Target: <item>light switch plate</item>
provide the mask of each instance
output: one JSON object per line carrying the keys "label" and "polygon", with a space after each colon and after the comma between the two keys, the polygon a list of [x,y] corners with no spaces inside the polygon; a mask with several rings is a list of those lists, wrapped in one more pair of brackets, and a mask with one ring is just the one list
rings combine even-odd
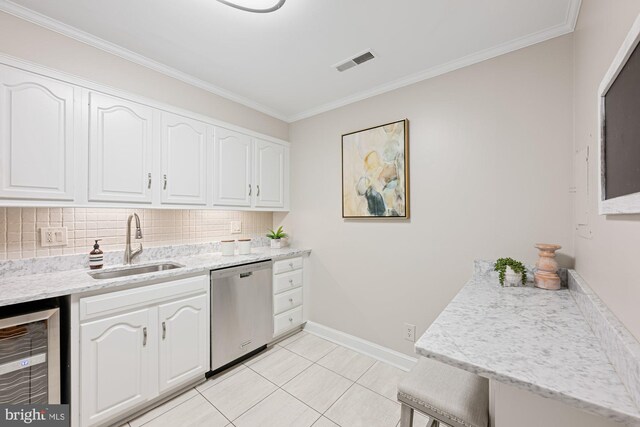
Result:
{"label": "light switch plate", "polygon": [[231,231],[230,229],[231,234],[240,234],[242,231],[242,225],[241,221],[231,221]]}
{"label": "light switch plate", "polygon": [[67,227],[43,227],[40,229],[41,241],[41,247],[48,247],[67,246]]}

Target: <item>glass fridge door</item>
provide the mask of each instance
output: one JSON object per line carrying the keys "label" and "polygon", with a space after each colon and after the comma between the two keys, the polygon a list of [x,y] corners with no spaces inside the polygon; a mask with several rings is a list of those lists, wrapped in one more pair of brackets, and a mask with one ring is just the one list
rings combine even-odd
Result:
{"label": "glass fridge door", "polygon": [[60,402],[59,328],[59,315],[58,308],[4,319],[0,319],[0,403],[7,404],[51,404]]}

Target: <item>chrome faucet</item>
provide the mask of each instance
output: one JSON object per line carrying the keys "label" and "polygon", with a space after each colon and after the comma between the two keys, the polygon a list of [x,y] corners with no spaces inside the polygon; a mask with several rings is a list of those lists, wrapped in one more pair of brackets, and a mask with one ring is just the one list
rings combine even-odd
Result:
{"label": "chrome faucet", "polygon": [[135,256],[140,254],[143,250],[142,244],[140,242],[140,247],[137,249],[132,251],[131,246],[131,223],[133,218],[135,217],[136,223],[136,232],[135,239],[142,239],[142,233],[140,221],[139,217],[135,212],[129,216],[127,221],[126,236],[126,242],[124,256],[124,264],[129,265]]}

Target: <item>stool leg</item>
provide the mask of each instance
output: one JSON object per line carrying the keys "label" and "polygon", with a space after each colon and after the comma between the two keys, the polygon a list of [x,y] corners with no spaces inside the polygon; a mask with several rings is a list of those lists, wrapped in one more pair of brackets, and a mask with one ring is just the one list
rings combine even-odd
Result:
{"label": "stool leg", "polygon": [[409,406],[402,403],[401,406],[401,414],[400,427],[412,427],[413,425],[413,421],[414,409]]}

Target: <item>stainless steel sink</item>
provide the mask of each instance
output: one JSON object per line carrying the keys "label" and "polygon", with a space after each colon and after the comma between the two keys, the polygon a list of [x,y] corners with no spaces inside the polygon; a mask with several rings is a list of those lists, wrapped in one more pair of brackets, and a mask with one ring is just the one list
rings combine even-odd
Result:
{"label": "stainless steel sink", "polygon": [[103,271],[89,272],[87,273],[95,279],[109,279],[129,276],[149,273],[170,270],[183,267],[185,266],[175,263],[161,263],[157,264],[153,264],[119,269]]}

